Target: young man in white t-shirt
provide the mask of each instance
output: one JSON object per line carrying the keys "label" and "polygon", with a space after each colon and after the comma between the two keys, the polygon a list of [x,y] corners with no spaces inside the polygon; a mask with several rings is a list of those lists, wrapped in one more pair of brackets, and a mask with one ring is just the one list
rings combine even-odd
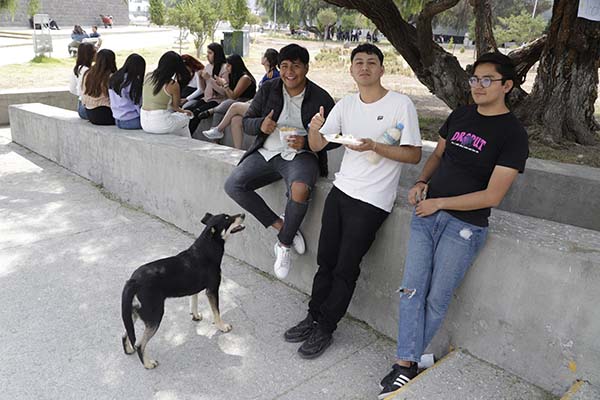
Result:
{"label": "young man in white t-shirt", "polygon": [[[314,278],[308,316],[302,321],[284,333],[285,340],[289,342],[304,342],[298,351],[302,358],[315,358],[322,354],[332,341],[332,334],[348,308],[360,271],[360,263],[376,237],[376,233],[391,211],[395,201],[401,170],[401,163],[419,163],[421,156],[421,141],[416,110],[412,102],[407,96],[386,89],[380,84],[384,72],[382,52],[373,44],[361,44],[352,51],[350,72],[359,89],[359,93],[346,96],[337,103],[325,121],[322,110],[312,118],[309,131],[309,144],[312,151],[319,151],[329,143],[323,135],[340,135],[359,139],[360,145],[346,145],[344,157],[324,206],[317,260],[319,268]],[[404,126],[400,140],[392,145],[376,141],[388,130],[395,127],[400,123]],[[382,157],[373,161],[373,152]]]}

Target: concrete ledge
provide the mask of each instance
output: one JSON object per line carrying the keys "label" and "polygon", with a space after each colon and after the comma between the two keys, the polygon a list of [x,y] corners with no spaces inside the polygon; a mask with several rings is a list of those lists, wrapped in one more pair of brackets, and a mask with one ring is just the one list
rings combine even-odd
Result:
{"label": "concrete ledge", "polygon": [[9,118],[8,107],[13,104],[36,103],[41,103],[76,111],[78,102],[78,98],[63,88],[55,88],[33,89],[32,88],[20,90],[10,90],[6,91],[0,90],[0,125],[5,125],[9,123]]}
{"label": "concrete ledge", "polygon": [[[500,205],[499,209],[511,212],[577,226],[600,231],[600,174],[600,169],[531,158],[527,162],[526,171],[513,185]],[[427,159],[437,144],[433,142],[424,142],[422,162],[417,165],[408,165],[403,168],[400,186],[408,190],[417,179]],[[330,155],[330,177],[340,167],[342,152]]]}
{"label": "concrete ledge", "polygon": [[[474,355],[499,366],[555,394],[563,393],[577,377],[594,383],[600,381],[600,307],[600,232],[495,210],[488,242],[453,300],[447,321],[431,346],[438,356],[447,353],[450,346],[466,348]],[[121,200],[143,209],[190,232],[199,233],[202,227],[200,220],[205,212],[240,211],[222,190],[223,183],[241,156],[241,151],[204,142],[168,135],[151,135],[138,131],[126,131],[113,127],[98,127],[78,118],[75,112],[39,104],[10,106],[11,131],[14,141],[82,176],[102,186]],[[411,213],[402,188],[401,195],[394,210],[378,234],[378,239],[363,261],[361,277],[349,313],[391,337],[396,337],[398,316],[396,290],[401,280]],[[308,293],[316,267],[316,253],[323,203],[332,183],[327,180],[320,180],[302,228],[307,240],[307,253],[297,258],[287,282]],[[228,248],[232,255],[268,273],[272,273],[274,232],[266,230],[250,217],[244,242]],[[259,191],[276,212],[284,208],[284,188],[280,182]],[[548,198],[555,195],[547,190]]]}

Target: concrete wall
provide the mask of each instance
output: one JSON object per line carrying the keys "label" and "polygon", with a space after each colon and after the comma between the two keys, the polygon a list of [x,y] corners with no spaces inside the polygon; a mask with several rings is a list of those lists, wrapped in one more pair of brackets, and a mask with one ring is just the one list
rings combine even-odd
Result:
{"label": "concrete wall", "polygon": [[[40,9],[37,13],[46,14],[55,19],[61,28],[71,30],[75,24],[86,26],[95,24],[101,26],[100,14],[109,15],[113,15],[113,23],[116,25],[129,25],[129,17],[128,6],[126,2],[122,0],[105,0],[99,1],[77,0],[40,0]],[[14,18],[6,11],[0,12],[0,26],[29,27],[29,24],[27,11],[29,0],[17,0],[18,4]]]}
{"label": "concrete wall", "polygon": [[[600,232],[494,210],[488,242],[453,299],[447,320],[431,347],[439,357],[452,346],[464,347],[475,355],[510,371],[556,394],[563,393],[575,379],[585,379],[600,385],[600,290]],[[242,155],[240,151],[200,141],[167,135],[161,136],[92,125],[79,119],[76,113],[44,105],[28,104],[10,107],[11,130],[14,141],[101,185],[120,199],[170,222],[187,231],[197,233],[202,229],[201,219],[205,212],[238,212],[239,208],[219,189]],[[377,240],[363,261],[362,272],[349,312],[390,337],[396,336],[398,319],[396,290],[401,281],[411,210],[404,200],[406,193],[402,189],[396,207],[379,232]],[[319,180],[302,229],[307,240],[307,253],[297,258],[287,281],[308,294],[316,267],[315,263],[321,213],[325,197],[331,187],[330,180]],[[272,273],[274,232],[263,229],[256,220],[249,216],[243,240],[233,241],[226,249],[228,253],[268,273]],[[277,213],[284,208],[284,189],[281,182],[259,190]]]}
{"label": "concrete wall", "polygon": [[42,89],[38,89],[10,90],[6,91],[0,90],[0,126],[9,124],[8,107],[13,104],[34,103],[42,103],[66,109],[73,110],[77,110],[77,96],[75,96],[63,88],[46,88]]}

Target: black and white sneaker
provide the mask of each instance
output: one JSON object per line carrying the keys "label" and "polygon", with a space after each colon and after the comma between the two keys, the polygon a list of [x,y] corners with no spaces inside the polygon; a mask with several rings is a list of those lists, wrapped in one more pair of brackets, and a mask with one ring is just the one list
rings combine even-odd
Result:
{"label": "black and white sneaker", "polygon": [[400,366],[396,364],[393,365],[392,370],[381,382],[383,388],[378,396],[378,399],[382,400],[391,395],[395,394],[399,390],[418,374],[417,368],[417,364],[414,362],[410,368]]}

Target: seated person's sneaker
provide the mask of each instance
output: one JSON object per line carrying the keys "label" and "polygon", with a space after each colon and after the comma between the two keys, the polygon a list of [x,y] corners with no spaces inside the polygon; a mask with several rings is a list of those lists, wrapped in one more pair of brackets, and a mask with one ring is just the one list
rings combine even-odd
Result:
{"label": "seated person's sneaker", "polygon": [[276,257],[276,260],[274,264],[274,270],[276,277],[280,279],[284,279],[288,274],[292,266],[291,253],[291,248],[285,246],[276,241],[274,249]]}
{"label": "seated person's sneaker", "polygon": [[224,137],[224,136],[223,132],[219,131],[217,127],[213,127],[208,130],[202,131],[202,134],[209,139],[220,139]]}
{"label": "seated person's sneaker", "polygon": [[328,348],[331,343],[333,339],[332,334],[327,332],[323,331],[321,327],[317,324],[312,331],[310,335],[298,350],[299,356],[305,359],[312,359],[318,357]]}
{"label": "seated person's sneaker", "polygon": [[317,323],[313,318],[310,312],[307,317],[303,320],[293,327],[287,330],[284,334],[284,338],[286,342],[296,343],[305,341],[310,335],[314,329]]}
{"label": "seated person's sneaker", "polygon": [[383,388],[377,398],[381,400],[389,396],[394,394],[398,391],[412,379],[417,376],[417,363],[413,363],[410,368],[404,367],[396,364],[392,367],[392,371],[381,381]]}
{"label": "seated person's sneaker", "polygon": [[[305,253],[306,249],[305,241],[303,236],[300,230],[298,228],[298,230],[294,236],[292,245],[297,254],[301,255]],[[282,221],[285,221],[285,214],[282,214],[279,216]]]}
{"label": "seated person's sneaker", "polygon": [[305,253],[306,249],[305,241],[302,234],[300,230],[298,230],[294,236],[292,245],[295,251],[300,255]]}

